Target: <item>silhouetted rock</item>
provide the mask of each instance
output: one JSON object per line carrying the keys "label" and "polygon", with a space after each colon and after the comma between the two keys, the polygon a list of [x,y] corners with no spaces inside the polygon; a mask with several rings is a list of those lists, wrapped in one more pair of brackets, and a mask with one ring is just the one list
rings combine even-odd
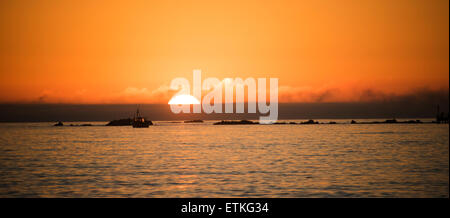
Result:
{"label": "silhouetted rock", "polygon": [[54,126],[63,126],[64,125],[60,120],[58,123],[54,124]]}
{"label": "silhouetted rock", "polygon": [[187,120],[189,121],[184,121],[184,123],[202,123],[205,121],[201,120]]}
{"label": "silhouetted rock", "polygon": [[253,122],[248,120],[234,121],[236,120],[226,121],[222,120],[222,121],[214,123],[214,125],[233,125],[250,124],[258,124],[258,122]]}
{"label": "silhouetted rock", "polygon": [[351,124],[356,124],[357,122],[355,120],[351,120]]}
{"label": "silhouetted rock", "polygon": [[289,122],[289,124],[298,124],[295,122]]}
{"label": "silhouetted rock", "polygon": [[[401,121],[397,121],[396,119],[392,119],[390,120],[386,120],[382,122],[378,121],[364,122],[357,123],[360,124],[420,124],[424,123],[420,120],[415,120]],[[432,123],[435,122],[434,120]]]}
{"label": "silhouetted rock", "polygon": [[397,120],[396,119],[392,119],[390,120],[386,120],[385,123],[397,123]]}
{"label": "silhouetted rock", "polygon": [[318,124],[320,123],[316,121],[316,122],[313,120],[309,120],[305,122],[301,122],[300,124]]}
{"label": "silhouetted rock", "polygon": [[336,122],[332,121],[330,121],[329,124],[336,124]]}
{"label": "silhouetted rock", "polygon": [[126,118],[128,119],[122,119],[110,121],[106,126],[131,126],[133,122],[134,121],[130,118]]}

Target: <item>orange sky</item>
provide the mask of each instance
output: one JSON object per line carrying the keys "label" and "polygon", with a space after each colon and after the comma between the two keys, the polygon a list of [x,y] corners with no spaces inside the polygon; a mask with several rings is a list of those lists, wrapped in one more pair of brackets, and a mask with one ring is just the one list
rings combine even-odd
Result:
{"label": "orange sky", "polygon": [[[0,102],[89,103],[166,103],[171,96],[166,91],[171,80],[176,77],[192,78],[192,70],[201,69],[204,77],[217,77],[221,79],[228,77],[279,77],[280,101],[290,102],[339,101],[359,101],[360,93],[369,90],[382,93],[400,94],[422,89],[449,89],[449,0],[430,0],[324,1],[216,1],[212,0],[200,1],[119,1],[1,0],[0,5]],[[316,97],[331,91],[338,94],[326,99]]]}

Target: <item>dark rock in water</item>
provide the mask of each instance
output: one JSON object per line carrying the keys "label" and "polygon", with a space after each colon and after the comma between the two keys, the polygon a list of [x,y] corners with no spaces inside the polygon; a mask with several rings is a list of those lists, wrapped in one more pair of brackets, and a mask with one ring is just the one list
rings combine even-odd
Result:
{"label": "dark rock in water", "polygon": [[298,124],[295,122],[289,122],[289,124]]}
{"label": "dark rock in water", "polygon": [[397,120],[395,119],[391,119],[393,120],[386,120],[385,123],[397,123]]}
{"label": "dark rock in water", "polygon": [[330,121],[329,124],[336,124],[336,122],[332,121]]}
{"label": "dark rock in water", "polygon": [[403,123],[423,123],[419,120],[408,120],[410,121],[406,121]]}
{"label": "dark rock in water", "polygon": [[54,126],[63,126],[64,125],[60,120],[58,123],[54,124]]}
{"label": "dark rock in water", "polygon": [[259,124],[258,122],[254,122],[246,120],[236,121],[237,120],[226,121],[222,120],[221,122],[217,122],[213,124],[216,125],[232,125],[249,124]]}
{"label": "dark rock in water", "polygon": [[131,126],[133,122],[134,121],[130,118],[126,118],[128,119],[122,119],[110,121],[106,126]]}
{"label": "dark rock in water", "polygon": [[184,121],[184,123],[202,123],[205,121],[201,120],[187,120],[189,121]]}
{"label": "dark rock in water", "polygon": [[92,126],[92,124],[81,124],[81,126]]}
{"label": "dark rock in water", "polygon": [[318,124],[320,123],[316,121],[316,123],[314,120],[310,120],[308,121],[299,123],[302,124]]}
{"label": "dark rock in water", "polygon": [[357,123],[354,119],[353,121],[352,119],[351,124],[356,124]]}

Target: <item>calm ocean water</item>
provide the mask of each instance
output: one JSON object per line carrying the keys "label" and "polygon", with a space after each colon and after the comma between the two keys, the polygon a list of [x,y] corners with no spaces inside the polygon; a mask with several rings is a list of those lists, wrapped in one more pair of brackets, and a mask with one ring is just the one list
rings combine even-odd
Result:
{"label": "calm ocean water", "polygon": [[[80,127],[53,127],[51,123],[0,123],[0,197],[449,197],[449,124],[379,124],[291,125],[251,125],[213,126],[211,122],[187,124],[182,123],[156,122],[155,126],[145,129],[134,129],[130,127],[108,127],[102,126]],[[105,123],[92,123],[98,126]]]}

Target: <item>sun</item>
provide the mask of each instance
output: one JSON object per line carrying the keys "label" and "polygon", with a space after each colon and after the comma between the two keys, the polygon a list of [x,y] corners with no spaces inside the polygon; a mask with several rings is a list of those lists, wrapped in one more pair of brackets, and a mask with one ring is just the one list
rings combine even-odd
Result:
{"label": "sun", "polygon": [[169,100],[168,104],[172,105],[172,104],[176,105],[180,105],[200,104],[199,100],[198,100],[194,97],[190,95],[182,94],[184,95],[179,95],[175,96]]}

